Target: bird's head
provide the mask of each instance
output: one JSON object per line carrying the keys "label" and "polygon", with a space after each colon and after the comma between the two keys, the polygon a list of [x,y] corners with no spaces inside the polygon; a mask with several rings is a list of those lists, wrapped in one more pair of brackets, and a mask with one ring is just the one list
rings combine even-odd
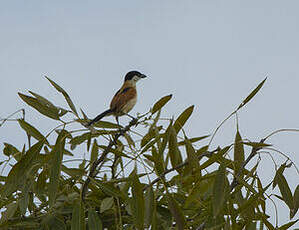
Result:
{"label": "bird's head", "polygon": [[125,77],[125,82],[129,82],[134,84],[142,78],[144,78],[147,76],[137,71],[131,71],[127,73]]}

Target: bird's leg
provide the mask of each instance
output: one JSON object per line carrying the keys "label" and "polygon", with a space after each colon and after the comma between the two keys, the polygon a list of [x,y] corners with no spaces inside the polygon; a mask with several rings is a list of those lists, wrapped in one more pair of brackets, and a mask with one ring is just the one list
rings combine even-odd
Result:
{"label": "bird's leg", "polygon": [[119,116],[115,116],[115,117],[118,127],[120,134],[122,132],[121,127],[119,121]]}
{"label": "bird's leg", "polygon": [[133,116],[127,113],[124,114],[126,115],[135,121],[136,120],[138,119]]}

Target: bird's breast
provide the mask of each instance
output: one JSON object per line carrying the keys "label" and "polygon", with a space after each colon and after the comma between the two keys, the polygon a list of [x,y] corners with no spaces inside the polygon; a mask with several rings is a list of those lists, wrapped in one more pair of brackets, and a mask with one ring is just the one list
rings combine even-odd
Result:
{"label": "bird's breast", "polygon": [[133,97],[135,98],[130,99],[124,106],[122,110],[125,114],[126,113],[130,112],[135,105],[137,101],[137,97]]}

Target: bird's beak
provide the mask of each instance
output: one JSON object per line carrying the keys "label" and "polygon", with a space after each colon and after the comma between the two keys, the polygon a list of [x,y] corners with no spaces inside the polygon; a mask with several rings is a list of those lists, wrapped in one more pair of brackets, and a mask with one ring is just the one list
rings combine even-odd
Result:
{"label": "bird's beak", "polygon": [[143,74],[142,75],[141,73],[140,78],[146,78],[147,76]]}

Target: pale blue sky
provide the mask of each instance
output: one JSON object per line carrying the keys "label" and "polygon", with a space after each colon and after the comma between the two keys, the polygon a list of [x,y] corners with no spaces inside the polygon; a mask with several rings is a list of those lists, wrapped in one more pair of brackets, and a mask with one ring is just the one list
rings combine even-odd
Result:
{"label": "pale blue sky", "polygon": [[[173,99],[166,108],[165,116],[177,115],[191,104],[195,104],[195,110],[187,130],[190,135],[198,136],[211,133],[218,124],[268,75],[268,80],[260,93],[239,114],[241,135],[255,142],[278,128],[299,128],[298,90],[299,82],[299,2],[271,0],[261,1],[215,1],[193,0],[177,1],[173,0],[153,1],[33,1],[31,0],[0,2],[0,85],[1,107],[0,117],[4,117],[18,109],[25,107],[30,122],[39,127],[45,132],[54,127],[55,123],[44,118],[24,104],[17,96],[17,92],[31,90],[48,97],[58,105],[65,105],[64,101],[42,76],[46,74],[66,89],[77,106],[83,108],[91,118],[106,109],[112,96],[123,81],[123,76],[128,70],[137,69],[150,77],[138,84],[139,101],[131,114],[146,112],[158,98],[171,93],[175,94]],[[279,149],[288,154],[299,166],[298,133],[282,133],[269,140]],[[3,148],[3,142],[17,143],[20,147],[25,140],[25,136],[21,135],[18,125],[14,123],[7,123],[0,130],[0,152]],[[235,123],[233,119],[225,125],[215,140],[215,144],[222,146],[231,142],[235,131]],[[269,179],[273,173],[273,167],[269,157],[265,157],[265,165],[270,166],[259,169],[259,175]],[[293,192],[299,180],[294,168],[286,171]],[[279,219],[281,223],[287,222],[289,213],[282,211]],[[278,207],[284,211],[283,204]]]}

